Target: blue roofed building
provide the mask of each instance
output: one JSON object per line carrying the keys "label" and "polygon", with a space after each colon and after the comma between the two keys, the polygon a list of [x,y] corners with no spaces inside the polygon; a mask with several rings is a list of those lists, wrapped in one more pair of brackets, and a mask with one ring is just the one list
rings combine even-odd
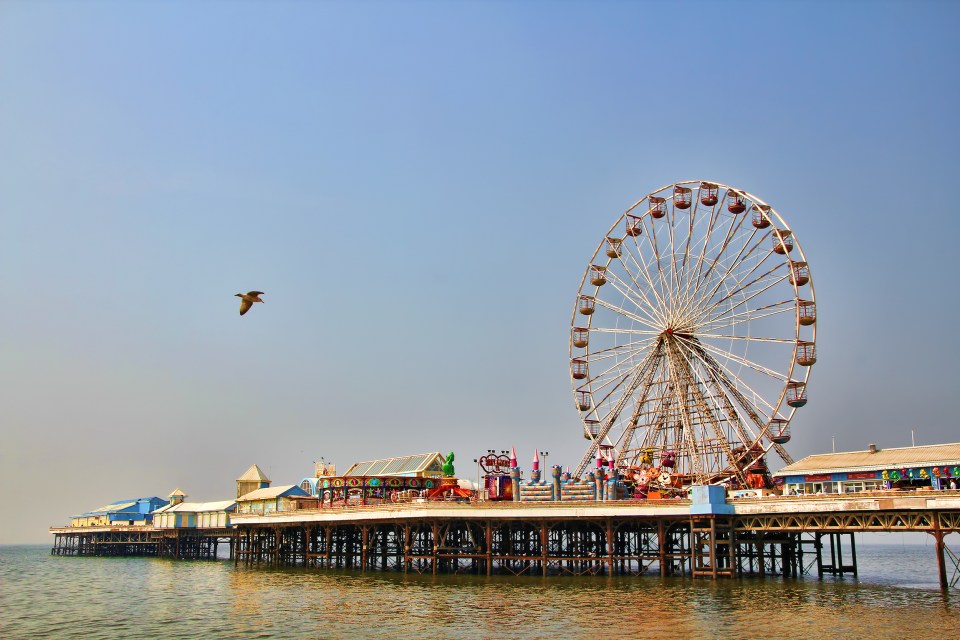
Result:
{"label": "blue roofed building", "polygon": [[167,505],[168,501],[157,496],[120,500],[76,516],[71,517],[71,526],[78,527],[107,526],[127,526],[148,525],[152,523],[152,512]]}

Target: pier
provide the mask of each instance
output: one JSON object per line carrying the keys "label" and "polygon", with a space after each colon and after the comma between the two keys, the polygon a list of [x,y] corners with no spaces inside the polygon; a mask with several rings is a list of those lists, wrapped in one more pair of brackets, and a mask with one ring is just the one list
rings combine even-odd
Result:
{"label": "pier", "polygon": [[54,544],[50,554],[64,556],[131,556],[164,557],[176,559],[209,560],[217,559],[220,545],[227,545],[232,559],[236,530],[232,528],[219,528],[203,529],[183,528],[169,529],[144,525],[131,526],[51,527],[50,531],[54,536]]}
{"label": "pier", "polygon": [[936,497],[811,497],[758,499],[729,504],[731,513],[697,513],[688,501],[570,503],[492,503],[476,505],[423,504],[388,508],[362,508],[234,517],[238,533],[235,563],[438,573],[573,575],[689,575],[697,579],[759,575],[800,576],[816,570],[817,575],[857,575],[855,532],[925,532],[935,537],[942,586],[956,585],[957,575],[948,580],[948,561],[955,575],[959,570],[946,548],[944,536],[960,532],[960,495]]}
{"label": "pier", "polygon": [[752,576],[857,576],[856,532],[923,532],[934,536],[940,583],[943,589],[958,585],[960,567],[945,538],[960,531],[960,492],[878,492],[874,495],[773,497],[701,504],[689,500],[564,502],[423,502],[330,508],[310,508],[264,514],[234,514],[229,529],[160,530],[149,527],[53,528],[55,555],[138,555],[190,559],[216,558],[218,545],[227,544],[236,565],[484,575],[661,575],[713,579]]}

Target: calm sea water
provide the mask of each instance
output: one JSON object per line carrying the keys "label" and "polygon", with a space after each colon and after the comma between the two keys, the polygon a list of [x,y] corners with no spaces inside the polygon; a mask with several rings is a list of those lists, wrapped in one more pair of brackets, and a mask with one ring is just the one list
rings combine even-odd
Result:
{"label": "calm sea water", "polygon": [[235,568],[232,563],[136,558],[75,558],[50,556],[48,546],[0,546],[0,638],[64,638],[116,639],[123,638],[437,638],[445,640],[463,638],[617,638],[773,638],[814,640],[826,638],[953,638],[960,634],[960,588],[942,594],[938,585],[934,552],[931,545],[859,545],[860,578],[751,578],[717,581],[654,577],[616,578],[427,576],[374,573],[363,574],[295,569],[274,570]]}

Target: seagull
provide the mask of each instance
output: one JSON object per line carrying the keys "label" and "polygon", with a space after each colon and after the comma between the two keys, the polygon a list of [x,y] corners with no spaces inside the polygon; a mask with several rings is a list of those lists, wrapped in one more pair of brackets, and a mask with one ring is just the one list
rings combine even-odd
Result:
{"label": "seagull", "polygon": [[239,293],[234,295],[241,298],[240,309],[240,315],[243,315],[250,309],[254,302],[258,302],[262,303],[264,302],[259,296],[264,295],[264,292],[256,291],[251,291],[245,294]]}

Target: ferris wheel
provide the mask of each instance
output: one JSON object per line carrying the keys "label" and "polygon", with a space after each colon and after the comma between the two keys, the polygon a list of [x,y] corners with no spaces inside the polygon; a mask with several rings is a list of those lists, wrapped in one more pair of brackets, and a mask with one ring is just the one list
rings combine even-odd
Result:
{"label": "ferris wheel", "polygon": [[771,449],[787,463],[793,462],[785,448],[794,412],[807,403],[806,388],[811,366],[816,362],[816,306],[809,266],[795,235],[773,207],[746,191],[713,182],[689,181],[666,186],[645,196],[621,215],[601,240],[583,276],[572,316],[570,339],[570,369],[574,399],[589,445],[575,475],[580,476],[597,453],[646,481],[675,485],[729,482],[749,487],[754,474],[766,473],[765,456]]}

